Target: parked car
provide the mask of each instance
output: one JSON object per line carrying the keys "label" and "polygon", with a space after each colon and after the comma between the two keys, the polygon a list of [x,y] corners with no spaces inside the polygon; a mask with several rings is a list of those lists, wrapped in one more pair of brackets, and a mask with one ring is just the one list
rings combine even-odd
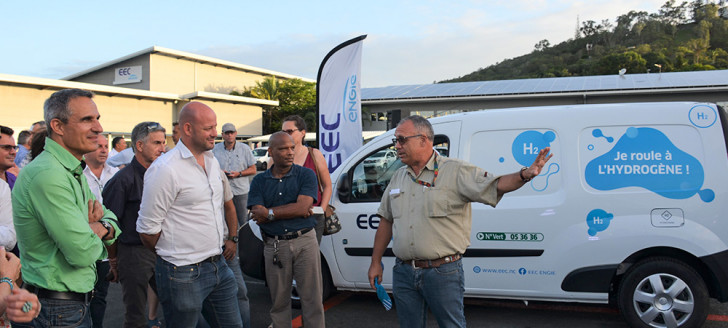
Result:
{"label": "parked car", "polygon": [[[472,297],[615,304],[631,327],[699,327],[707,319],[710,297],[728,303],[728,217],[724,217],[728,211],[728,121],[725,108],[713,104],[684,102],[577,105],[484,110],[432,118],[435,149],[476,165],[496,175],[511,173],[531,164],[541,148],[550,147],[553,156],[541,173],[518,190],[504,195],[496,207],[472,203],[471,240],[462,260],[465,277],[465,296]],[[395,131],[390,130],[353,152],[330,176],[336,188],[331,201],[342,224],[342,230],[321,240],[324,293],[337,289],[372,292],[367,276],[374,237],[380,219],[376,214],[382,197],[390,197],[395,222],[402,215],[397,204],[407,198],[386,188],[394,170],[403,165],[398,159],[382,171],[365,170],[371,158],[380,158],[382,151],[394,150],[391,140]],[[260,255],[243,248],[241,262],[247,275],[262,274]],[[240,245],[262,245],[253,223],[242,228]],[[384,288],[392,289],[391,273],[395,260],[390,245],[384,256]],[[435,186],[423,189],[422,197],[439,197]]]}
{"label": "parked car", "polygon": [[378,152],[367,158],[364,162],[364,169],[368,169],[372,168],[379,169],[383,169],[391,165],[395,161],[397,160],[397,156],[396,152],[392,149],[385,149]]}
{"label": "parked car", "polygon": [[268,146],[263,146],[252,150],[252,152],[256,160],[256,168],[258,171],[265,170],[268,168],[268,162],[270,158],[268,154]]}

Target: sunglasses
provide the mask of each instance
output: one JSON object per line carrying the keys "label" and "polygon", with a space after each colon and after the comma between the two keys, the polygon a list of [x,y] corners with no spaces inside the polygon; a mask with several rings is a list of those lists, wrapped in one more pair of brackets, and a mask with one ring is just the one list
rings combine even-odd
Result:
{"label": "sunglasses", "polygon": [[298,129],[290,129],[286,130],[281,130],[282,132],[286,132],[287,134],[292,135],[292,133],[296,131],[301,131]]}
{"label": "sunglasses", "polygon": [[398,142],[400,145],[404,145],[407,141],[408,139],[416,137],[420,137],[424,135],[421,134],[417,134],[417,135],[408,136],[406,137],[400,136],[392,139],[392,142],[395,146]]}
{"label": "sunglasses", "polygon": [[162,126],[158,123],[156,122],[152,122],[146,125],[147,129],[150,131],[154,130],[162,128],[160,127]]}
{"label": "sunglasses", "polygon": [[0,145],[0,148],[6,151],[17,150],[18,148],[18,146],[16,145]]}

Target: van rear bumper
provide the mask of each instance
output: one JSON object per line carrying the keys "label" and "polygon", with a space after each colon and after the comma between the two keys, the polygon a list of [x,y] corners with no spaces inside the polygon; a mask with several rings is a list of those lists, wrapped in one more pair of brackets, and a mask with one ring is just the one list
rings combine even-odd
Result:
{"label": "van rear bumper", "polygon": [[716,298],[720,302],[728,302],[728,250],[699,258],[705,264],[712,275],[711,276],[710,281],[706,281],[712,297]]}

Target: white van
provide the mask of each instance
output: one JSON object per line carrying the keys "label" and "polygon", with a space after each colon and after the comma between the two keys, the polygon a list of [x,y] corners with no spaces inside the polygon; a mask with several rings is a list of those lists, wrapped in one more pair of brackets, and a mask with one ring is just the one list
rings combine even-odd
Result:
{"label": "white van", "polygon": [[[550,145],[553,156],[541,174],[519,190],[506,194],[495,208],[477,203],[472,204],[471,244],[463,256],[466,296],[509,299],[598,303],[614,302],[632,327],[698,327],[707,318],[709,297],[728,302],[728,216],[728,151],[725,132],[728,126],[724,109],[713,104],[684,102],[584,105],[518,108],[471,112],[430,119],[435,131],[435,147],[441,154],[465,160],[496,174],[511,173],[531,164],[540,149]],[[367,277],[374,236],[379,220],[375,214],[384,191],[394,171],[403,165],[399,160],[372,166],[370,160],[393,148],[391,130],[368,143],[343,162],[332,175],[335,188],[332,202],[343,225],[342,232],[323,238],[321,248],[326,294],[334,287],[340,290],[371,291]],[[241,233],[241,260],[247,275],[260,276],[260,259],[245,258],[255,226]],[[391,269],[395,260],[389,247],[384,258],[384,287],[391,289]]]}

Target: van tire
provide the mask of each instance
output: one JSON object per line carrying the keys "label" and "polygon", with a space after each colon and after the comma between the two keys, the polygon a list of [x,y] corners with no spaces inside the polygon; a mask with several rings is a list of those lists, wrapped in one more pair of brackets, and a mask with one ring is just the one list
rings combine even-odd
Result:
{"label": "van tire", "polygon": [[[322,272],[322,301],[326,301],[336,290],[333,283],[329,269],[322,257],[322,261],[321,262],[322,266],[321,270]],[[298,294],[295,285],[292,290],[291,299],[291,305],[293,308],[300,309],[301,307],[301,300]]]}
{"label": "van tire", "polygon": [[[706,285],[701,276],[692,268],[684,263],[671,258],[663,257],[658,257],[641,261],[631,267],[625,276],[619,288],[618,295],[618,304],[620,311],[627,322],[632,327],[678,327],[682,328],[701,327],[707,318],[709,305],[708,292]],[[680,302],[680,309],[674,306],[676,302]],[[669,290],[676,287],[675,291]]]}

